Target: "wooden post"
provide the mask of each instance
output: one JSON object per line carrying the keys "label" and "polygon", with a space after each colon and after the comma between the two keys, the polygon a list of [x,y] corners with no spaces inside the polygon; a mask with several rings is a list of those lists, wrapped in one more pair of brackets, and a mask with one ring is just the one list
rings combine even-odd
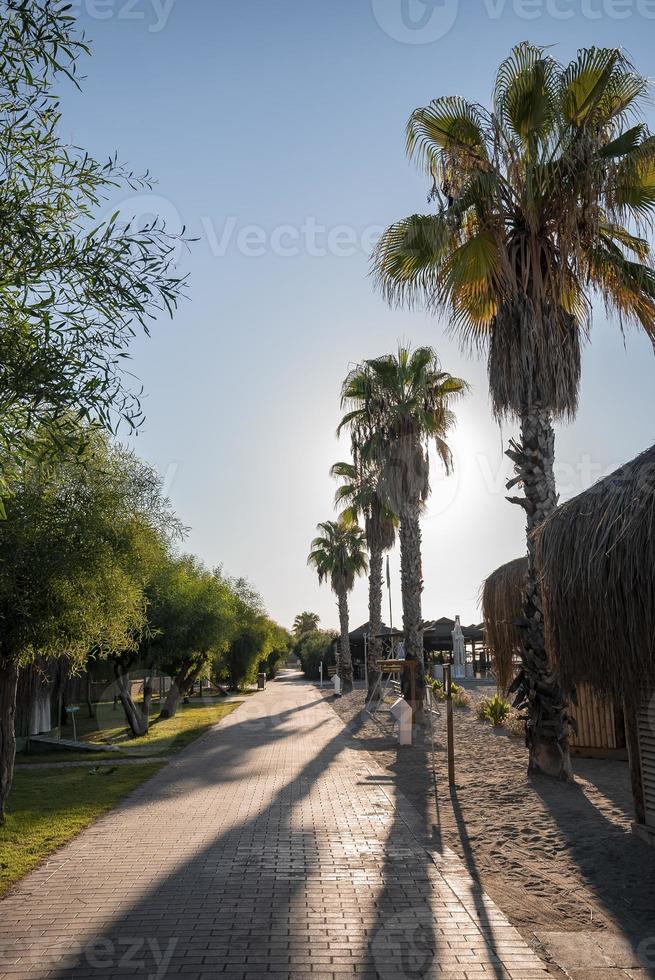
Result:
{"label": "wooden post", "polygon": [[625,730],[632,790],[636,821],[639,824],[645,824],[646,819],[638,730],[638,720],[637,713],[632,706],[625,702],[624,707]]}
{"label": "wooden post", "polygon": [[448,775],[449,786],[455,786],[454,734],[451,671],[451,664],[444,664],[443,670],[444,676],[444,687],[446,699],[447,739]]}

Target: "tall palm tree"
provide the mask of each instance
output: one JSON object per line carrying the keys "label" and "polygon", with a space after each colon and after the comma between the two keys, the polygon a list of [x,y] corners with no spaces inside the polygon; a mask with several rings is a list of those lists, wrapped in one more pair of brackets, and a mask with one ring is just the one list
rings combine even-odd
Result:
{"label": "tall palm tree", "polygon": [[340,623],[340,653],[338,670],[344,692],[353,691],[353,674],[349,640],[348,594],[353,588],[356,577],[367,570],[367,565],[364,534],[360,527],[351,520],[342,517],[339,521],[329,521],[321,523],[316,527],[320,534],[312,541],[312,549],[308,557],[308,564],[314,565],[318,573],[319,583],[328,580],[337,597]]}
{"label": "tall palm tree", "polygon": [[494,416],[519,420],[521,439],[511,442],[507,453],[517,472],[507,489],[520,484],[525,496],[508,498],[526,509],[529,570],[525,599],[523,667],[516,682],[517,704],[528,708],[527,740],[530,751],[529,770],[568,779],[570,772],[567,702],[546,655],[541,605],[531,532],[556,506],[553,420],[573,418],[577,408],[582,344],[588,334],[594,293],[625,322],[634,321],[655,341],[655,277],[650,246],[642,234],[655,212],[655,140],[641,119],[648,84],[618,49],[583,49],[567,67],[560,64],[538,47],[523,43],[498,68],[491,111],[458,97],[439,98],[411,114],[407,129],[407,150],[425,169],[432,183],[433,212],[404,219],[384,232],[373,257],[377,281],[391,303],[424,301],[431,308],[446,308],[465,345],[485,350]]}
{"label": "tall palm tree", "polygon": [[394,546],[398,521],[397,516],[381,496],[379,485],[379,474],[376,467],[362,459],[361,453],[355,452],[355,462],[339,462],[333,465],[330,473],[343,481],[336,494],[336,504],[347,504],[345,516],[357,522],[363,516],[366,542],[369,554],[369,635],[367,647],[368,685],[367,700],[379,694],[377,664],[382,654],[381,632],[382,626],[383,554]]}
{"label": "tall palm tree", "polygon": [[407,659],[416,661],[416,701],[412,704],[415,720],[421,721],[424,690],[424,666],[421,603],[422,577],[420,513],[430,493],[428,448],[433,443],[447,474],[452,468],[452,455],[445,438],[456,420],[450,406],[452,399],[469,389],[466,382],[443,371],[434,349],[427,347],[414,350],[400,346],[398,352],[365,362],[352,370],[342,386],[342,407],[348,409],[338,429],[349,428],[357,453],[378,467],[380,493],[400,519],[399,535],[401,554],[401,584],[405,650]]}
{"label": "tall palm tree", "polygon": [[311,632],[317,629],[320,622],[320,618],[318,614],[311,612],[305,611],[295,616],[293,624],[292,632],[297,639],[307,632]]}

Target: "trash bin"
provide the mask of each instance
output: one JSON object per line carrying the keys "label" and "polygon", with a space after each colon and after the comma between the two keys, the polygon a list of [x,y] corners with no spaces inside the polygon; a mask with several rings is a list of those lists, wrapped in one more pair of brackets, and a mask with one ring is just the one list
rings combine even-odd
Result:
{"label": "trash bin", "polygon": [[258,690],[264,690],[266,685],[266,673],[258,673],[257,678],[257,684]]}

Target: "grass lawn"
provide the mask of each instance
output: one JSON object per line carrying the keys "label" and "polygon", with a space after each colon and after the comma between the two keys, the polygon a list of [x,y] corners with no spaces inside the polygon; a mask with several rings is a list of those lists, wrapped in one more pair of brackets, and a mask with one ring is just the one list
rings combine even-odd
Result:
{"label": "grass lawn", "polygon": [[[120,748],[120,753],[79,753],[63,750],[23,753],[17,755],[16,762],[26,764],[61,761],[88,761],[92,764],[99,760],[137,756],[166,755],[178,752],[233,710],[240,702],[220,702],[208,703],[204,701],[180,706],[174,718],[162,721],[157,720],[159,705],[152,710],[150,729],[147,735],[131,739],[120,704],[115,711],[110,702],[97,705],[97,719],[81,718],[77,726],[78,738],[87,741],[112,745]],[[65,737],[73,737],[67,729]]]}
{"label": "grass lawn", "polygon": [[0,830],[0,896],[15,882],[60,846],[69,840],[161,768],[162,762],[95,769],[83,767],[65,769],[16,772],[8,804],[6,824]]}

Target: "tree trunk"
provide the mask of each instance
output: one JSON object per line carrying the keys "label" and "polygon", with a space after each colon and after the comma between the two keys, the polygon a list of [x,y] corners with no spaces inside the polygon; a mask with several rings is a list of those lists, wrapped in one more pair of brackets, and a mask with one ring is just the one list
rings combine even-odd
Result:
{"label": "tree trunk", "polygon": [[144,714],[134,702],[131,695],[129,672],[119,662],[115,662],[114,669],[119,691],[119,697],[124,710],[126,720],[131,732],[134,737],[139,737],[147,734],[149,727],[149,717],[147,713]]}
{"label": "tree trunk", "polygon": [[172,678],[170,687],[163,706],[160,712],[159,719],[170,719],[176,714],[182,694],[176,678]]}
{"label": "tree trunk", "polygon": [[12,783],[14,767],[16,742],[15,737],[15,720],[18,677],[18,668],[12,658],[8,660],[3,658],[0,662],[0,827],[5,823],[5,807]]}
{"label": "tree trunk", "polygon": [[380,549],[371,546],[369,560],[369,636],[367,646],[367,658],[368,686],[366,701],[379,700],[380,696],[380,687],[378,683],[380,675],[377,665],[382,655],[382,646],[380,636],[382,624],[383,566],[383,555]]}
{"label": "tree trunk", "polygon": [[517,692],[516,707],[527,707],[526,743],[529,750],[528,772],[564,780],[573,779],[569,747],[569,720],[567,701],[557,675],[551,668],[545,647],[544,624],[538,575],[535,559],[535,546],[532,531],[558,507],[554,475],[554,433],[550,414],[536,403],[524,411],[521,421],[521,445],[512,441],[506,455],[515,463],[516,479],[508,483],[508,490],[520,480],[525,494],[524,498],[507,498],[524,507],[527,517],[527,538],[528,568],[524,609],[524,640],[521,672],[511,688]]}
{"label": "tree trunk", "polygon": [[90,670],[87,664],[86,681],[85,689],[86,693],[86,700],[89,720],[95,718],[95,712],[92,700],[92,683]]}
{"label": "tree trunk", "polygon": [[349,639],[349,618],[347,593],[344,589],[339,591],[338,596],[338,603],[340,626],[340,634],[339,647],[340,651],[339,662],[339,675],[341,680],[343,693],[350,693],[353,689],[353,673]]}
{"label": "tree trunk", "polygon": [[205,665],[204,661],[199,664],[194,662],[187,661],[172,680],[168,694],[159,716],[162,719],[171,719],[176,713],[181,699],[187,696],[189,691],[193,686],[200,672]]}
{"label": "tree trunk", "polygon": [[152,673],[148,673],[144,680],[142,711],[145,716],[149,717],[153,693],[153,682]]}
{"label": "tree trunk", "polygon": [[406,659],[415,661],[415,700],[412,700],[409,670],[404,673],[402,686],[403,694],[412,707],[414,724],[424,723],[423,705],[425,685],[421,601],[422,583],[420,504],[417,498],[402,508],[399,533],[401,560],[401,583],[405,653]]}

